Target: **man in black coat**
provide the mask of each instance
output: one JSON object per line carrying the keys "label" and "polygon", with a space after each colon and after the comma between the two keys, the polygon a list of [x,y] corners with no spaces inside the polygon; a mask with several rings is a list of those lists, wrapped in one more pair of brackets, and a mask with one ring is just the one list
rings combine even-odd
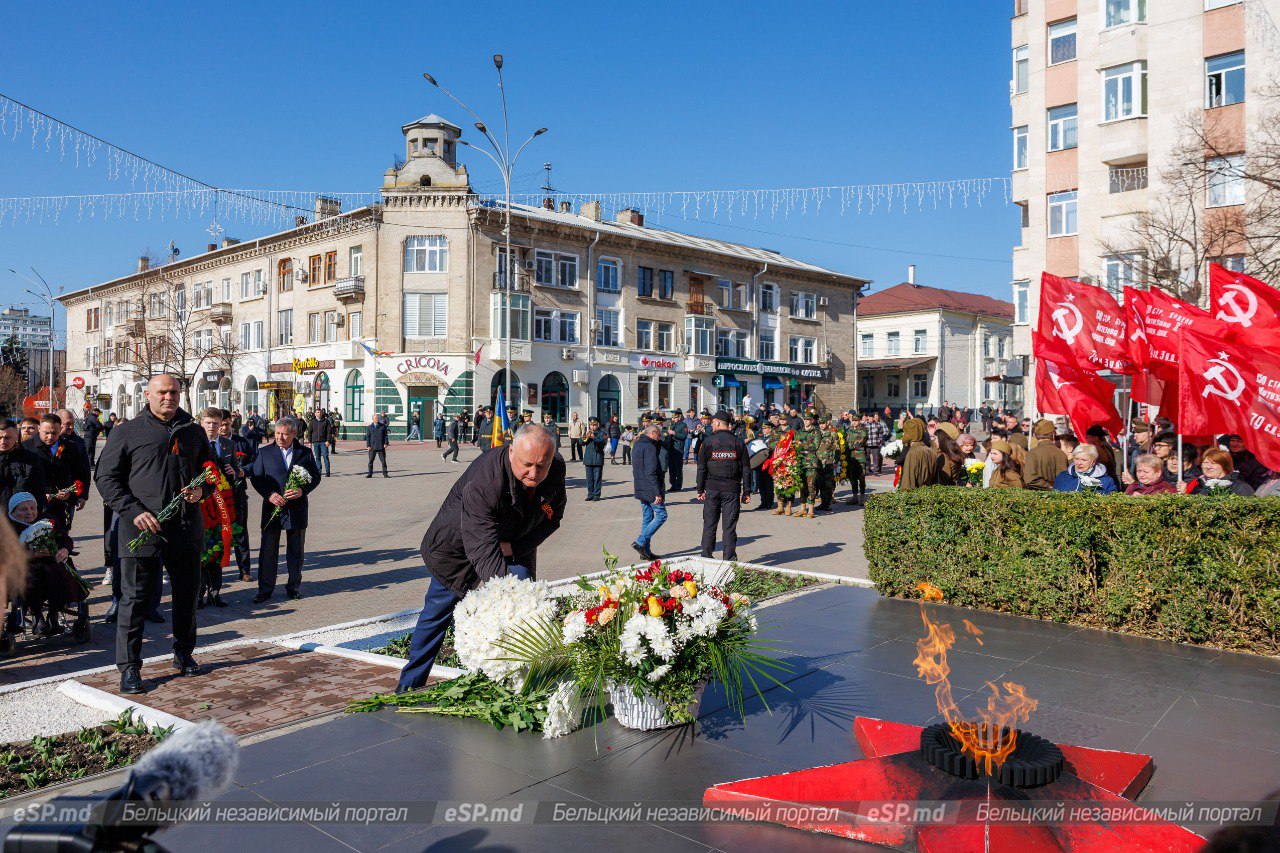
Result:
{"label": "man in black coat", "polygon": [[[120,545],[121,597],[117,622],[116,663],[121,672],[121,692],[129,695],[146,692],[140,673],[144,621],[163,566],[168,571],[172,588],[173,666],[186,676],[201,673],[192,653],[196,643],[196,606],[199,555],[203,542],[203,524],[198,504],[213,488],[205,482],[188,489],[209,459],[209,445],[202,430],[178,404],[181,389],[177,378],[161,373],[151,378],[146,390],[147,407],[136,416],[118,425],[103,449],[96,474],[96,485],[105,503],[119,516],[118,539],[126,544],[147,531],[151,540],[133,550]],[[162,522],[156,517],[180,493],[186,502],[170,519]]]}
{"label": "man in black coat", "polygon": [[101,411],[95,407],[85,415],[83,428],[88,452],[89,463],[92,467],[96,462],[96,454],[98,438],[105,432],[106,428],[101,419]]}
{"label": "man in black coat", "polygon": [[[285,592],[290,599],[301,598],[300,587],[305,549],[305,532],[308,525],[308,495],[319,485],[320,473],[311,450],[296,440],[296,422],[290,418],[282,418],[275,424],[274,443],[258,450],[250,471],[250,479],[256,491],[262,496],[261,533],[259,560],[259,591],[252,602],[258,604],[270,599],[276,585],[281,530],[286,531],[286,559],[288,575]],[[290,486],[287,481],[293,467],[302,468],[309,476],[309,480],[300,486]]]}
{"label": "man in black coat", "polygon": [[248,535],[248,497],[249,473],[258,448],[248,439],[235,433],[233,419],[229,411],[224,409],[220,411],[223,419],[219,433],[222,438],[231,442],[234,454],[232,464],[237,476],[230,478],[234,497],[234,506],[240,529],[233,533],[233,545],[241,580],[247,582],[251,580],[251,548]]}
{"label": "man in black coat", "polygon": [[386,458],[386,452],[389,445],[389,429],[387,424],[383,422],[378,413],[375,413],[365,433],[366,447],[368,451],[368,471],[366,477],[370,479],[373,475],[373,468],[375,457],[380,458],[384,478],[389,477]]}
{"label": "man in black coat", "polygon": [[709,559],[714,551],[717,524],[723,519],[723,560],[736,560],[736,528],[741,506],[750,503],[749,480],[750,462],[744,441],[732,432],[732,414],[721,410],[712,418],[713,432],[699,450],[697,469],[697,485],[698,499],[704,501],[702,546],[701,555]]}
{"label": "man in black coat", "polygon": [[491,578],[511,574],[524,579],[536,579],[537,548],[560,527],[566,504],[564,459],[556,453],[554,441],[539,425],[518,429],[512,443],[479,456],[453,485],[421,542],[421,553],[432,579],[412,639],[409,657],[398,682],[397,693],[418,689],[426,683],[456,606],[466,594]]}
{"label": "man in black coat", "polygon": [[307,431],[306,440],[312,453],[316,460],[317,468],[323,466],[324,476],[331,476],[329,448],[329,443],[333,430],[333,425],[324,409],[317,407],[312,419],[306,426]]}
{"label": "man in black coat", "polygon": [[608,441],[607,430],[600,425],[599,417],[593,416],[588,419],[588,430],[583,443],[583,461],[587,492],[586,501],[597,501],[601,499],[602,479],[604,460],[604,449]]}
{"label": "man in black coat", "polygon": [[13,420],[0,418],[0,504],[7,509],[9,501],[13,494],[26,491],[35,496],[38,504],[43,511],[47,495],[44,473],[44,467],[38,457],[19,444],[18,426]]}
{"label": "man in black coat", "polygon": [[72,511],[68,519],[68,530],[75,511],[82,510],[87,501],[88,487],[91,481],[91,461],[88,447],[84,439],[75,432],[76,418],[71,410],[64,408],[56,411],[61,423],[61,434],[59,440],[77,449],[77,456],[68,461],[73,483],[78,481],[83,487],[76,496],[69,501]]}
{"label": "man in black coat", "polygon": [[55,518],[63,529],[69,529],[76,499],[74,484],[79,467],[78,451],[75,445],[61,439],[62,422],[56,414],[47,414],[40,419],[36,436],[27,440],[23,446],[39,460],[43,471],[46,493],[40,497],[46,502],[48,514]]}
{"label": "man in black coat", "polygon": [[642,530],[631,546],[646,560],[658,559],[650,547],[652,537],[668,518],[668,512],[665,503],[665,487],[660,458],[663,451],[660,443],[661,429],[657,423],[649,422],[642,427],[641,434],[636,438],[632,452],[633,486],[634,497],[642,503]]}
{"label": "man in black coat", "polygon": [[670,491],[679,492],[683,487],[683,468],[685,452],[685,444],[688,437],[688,431],[683,419],[683,413],[678,409],[674,409],[671,414],[668,436],[666,442],[666,456],[667,472],[670,479]]}

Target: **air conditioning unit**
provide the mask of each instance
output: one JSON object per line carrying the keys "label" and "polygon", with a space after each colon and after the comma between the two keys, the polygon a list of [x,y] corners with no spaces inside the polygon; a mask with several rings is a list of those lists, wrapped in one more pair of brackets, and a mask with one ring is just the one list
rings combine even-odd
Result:
{"label": "air conditioning unit", "polygon": [[335,326],[340,327],[345,326],[345,315],[338,314],[335,319]]}
{"label": "air conditioning unit", "polygon": [[574,385],[586,385],[589,381],[589,371],[583,370],[574,370],[572,380]]}
{"label": "air conditioning unit", "polygon": [[562,359],[568,361],[574,360],[576,357],[576,351],[571,348],[565,348],[561,350]]}
{"label": "air conditioning unit", "polygon": [[600,321],[596,319],[590,320],[590,330],[593,332],[600,330]]}
{"label": "air conditioning unit", "polygon": [[527,259],[523,262],[524,264],[524,268],[528,270],[533,270],[535,266],[535,261]]}
{"label": "air conditioning unit", "polygon": [[1088,275],[1083,275],[1078,278],[1079,283],[1087,285],[1092,285],[1095,283],[1093,277]]}
{"label": "air conditioning unit", "polygon": [[822,296],[817,298],[817,307],[826,307],[828,304],[828,297]]}

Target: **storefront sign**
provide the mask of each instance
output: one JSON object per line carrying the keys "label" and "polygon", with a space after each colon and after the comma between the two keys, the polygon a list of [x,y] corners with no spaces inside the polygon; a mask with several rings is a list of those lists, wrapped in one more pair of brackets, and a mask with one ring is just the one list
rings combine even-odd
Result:
{"label": "storefront sign", "polygon": [[225,371],[221,370],[209,371],[203,373],[202,376],[203,383],[208,386],[215,386],[219,384],[225,375]]}
{"label": "storefront sign", "polygon": [[676,370],[679,363],[674,356],[667,356],[649,353],[632,353],[630,357],[631,366],[637,370],[646,371],[667,371]]}
{"label": "storefront sign", "polygon": [[263,390],[274,391],[280,390],[289,391],[293,389],[293,383],[290,381],[276,381],[264,381],[259,383],[259,388]]}
{"label": "storefront sign", "polygon": [[335,370],[336,364],[335,360],[319,360],[313,356],[300,359],[296,358],[289,363],[270,364],[270,372],[275,373],[291,372],[300,374],[317,370]]}
{"label": "storefront sign", "polygon": [[72,385],[77,389],[82,389],[85,385],[85,379],[81,376],[75,376],[72,381]]}
{"label": "storefront sign", "polygon": [[748,373],[763,376],[782,376],[808,380],[831,381],[831,368],[784,363],[729,359],[716,359],[716,370],[723,372]]}
{"label": "storefront sign", "polygon": [[418,371],[425,371],[436,374],[444,378],[449,378],[451,371],[451,364],[446,358],[432,355],[406,355],[398,357],[395,370],[400,375]]}

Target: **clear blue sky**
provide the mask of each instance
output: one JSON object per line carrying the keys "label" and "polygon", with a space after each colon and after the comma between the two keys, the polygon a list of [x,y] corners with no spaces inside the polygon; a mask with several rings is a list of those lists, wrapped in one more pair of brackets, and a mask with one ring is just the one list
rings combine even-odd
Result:
{"label": "clear blue sky", "polygon": [[[490,54],[503,52],[513,132],[552,128],[525,152],[518,190],[533,191],[542,183],[541,162],[552,161],[556,188],[569,192],[749,189],[1007,176],[1010,167],[1008,18],[1012,4],[1003,2],[819,3],[662,2],[638,5],[558,3],[351,4],[321,3],[129,4],[9,5],[2,93],[218,187],[339,191],[372,191],[404,143],[398,126],[433,110],[469,129],[455,106],[421,79],[427,70],[495,125],[500,114]],[[815,215],[712,222],[663,220],[666,227],[769,248],[876,281],[873,290],[905,280],[907,264],[918,264],[918,282],[1009,298],[1009,249],[1017,241],[1018,211],[1000,195],[984,207],[842,215],[834,202]],[[30,302],[10,268],[36,267],[49,280],[70,290],[128,273],[141,251],[174,242],[189,256],[208,242],[207,219],[75,222],[0,225],[0,302]],[[7,137],[0,140],[0,197],[129,191],[128,181],[110,181],[101,164],[90,169]],[[464,150],[474,182],[484,191],[498,187],[492,163]],[[228,222],[228,235],[244,238],[275,229]]]}

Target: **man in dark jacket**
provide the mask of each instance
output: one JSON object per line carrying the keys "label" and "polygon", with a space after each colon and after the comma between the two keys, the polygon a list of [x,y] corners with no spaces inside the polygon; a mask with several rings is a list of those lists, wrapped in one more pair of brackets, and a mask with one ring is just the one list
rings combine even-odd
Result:
{"label": "man in dark jacket", "polygon": [[62,426],[60,418],[55,414],[47,414],[40,419],[36,436],[27,440],[23,446],[38,459],[42,468],[47,493],[39,497],[47,502],[46,513],[57,520],[62,527],[69,530],[77,498],[74,483],[78,476],[79,464],[78,451],[74,444],[61,439]]}
{"label": "man in dark jacket", "polygon": [[96,452],[98,439],[105,432],[105,427],[101,419],[101,410],[94,408],[87,413],[84,419],[84,432],[90,466],[96,464]]}
{"label": "man in dark jacket", "polygon": [[221,437],[232,444],[234,455],[231,466],[236,473],[235,477],[229,477],[232,486],[236,518],[240,520],[238,533],[233,531],[233,544],[241,581],[251,581],[251,549],[248,534],[248,497],[249,473],[258,449],[246,438],[234,433],[231,413],[223,408],[221,412],[223,420],[219,432]]}
{"label": "man in dark jacket", "polygon": [[469,592],[491,578],[510,574],[525,579],[536,579],[537,548],[559,528],[566,505],[564,460],[556,452],[553,439],[538,425],[518,429],[512,443],[479,456],[452,486],[421,543],[421,554],[432,578],[412,637],[409,658],[401,674],[397,693],[418,689],[426,683],[457,603]]}
{"label": "man in dark jacket", "polygon": [[317,469],[323,467],[324,476],[331,477],[330,468],[329,441],[333,430],[333,426],[326,413],[321,408],[317,408],[313,418],[307,426],[307,434],[306,438],[316,462]]}
{"label": "man in dark jacket", "polygon": [[667,473],[670,479],[670,491],[679,492],[683,487],[683,469],[685,450],[685,444],[688,437],[688,432],[683,420],[683,415],[679,409],[674,409],[671,414],[666,450]]}
{"label": "man in dark jacket", "polygon": [[463,421],[463,414],[459,413],[447,420],[444,430],[447,447],[441,455],[443,460],[448,460],[452,454],[452,463],[458,463],[459,443],[465,431],[465,425]]}
{"label": "man in dark jacket", "polygon": [[750,464],[745,442],[732,432],[732,417],[727,411],[718,411],[712,421],[712,435],[705,440],[699,452],[697,467],[697,485],[698,499],[704,501],[701,555],[705,558],[711,558],[715,546],[717,526],[723,521],[723,560],[736,560],[736,528],[741,506],[750,503],[749,480]]}
{"label": "man in dark jacket", "polygon": [[379,415],[375,412],[365,434],[366,447],[368,451],[368,469],[366,477],[370,479],[373,475],[373,468],[375,457],[380,458],[384,478],[389,477],[386,458],[386,451],[389,445],[389,429],[387,424],[383,423]]}
{"label": "man in dark jacket", "polygon": [[[259,449],[250,470],[250,479],[255,489],[262,496],[261,537],[259,560],[259,591],[252,603],[259,604],[270,598],[276,585],[281,530],[286,531],[286,558],[288,574],[286,593],[289,599],[299,599],[309,513],[308,496],[319,484],[320,472],[313,455],[307,447],[295,441],[295,421],[284,417],[276,423],[273,444]],[[289,486],[288,477],[293,467],[303,468],[309,476],[309,480],[300,486]]]}
{"label": "man in dark jacket", "polygon": [[[118,541],[128,543],[146,532],[151,538],[132,551],[127,545],[120,546],[121,597],[119,601],[115,661],[121,672],[121,692],[128,695],[147,692],[140,675],[143,628],[153,591],[160,582],[161,567],[168,571],[172,590],[173,664],[183,676],[199,675],[200,668],[192,656],[197,637],[195,604],[198,590],[198,564],[204,531],[198,503],[212,490],[207,482],[188,489],[209,459],[209,444],[201,428],[179,407],[180,385],[175,377],[163,373],[151,378],[146,391],[147,406],[140,414],[118,425],[104,447],[96,473],[96,485],[105,503],[119,516]],[[156,516],[180,493],[186,502],[173,517],[161,523]]]}
{"label": "man in dark jacket", "polygon": [[56,411],[61,423],[60,442],[66,442],[69,447],[74,447],[77,452],[74,458],[69,459],[67,463],[71,473],[72,482],[78,482],[82,484],[76,496],[67,501],[71,510],[68,520],[68,529],[76,511],[83,509],[87,501],[88,489],[91,482],[91,464],[88,447],[84,439],[75,431],[76,417],[71,410],[63,408]]}
{"label": "man in dark jacket", "polygon": [[632,457],[634,497],[642,503],[642,530],[631,546],[646,560],[658,559],[650,547],[652,538],[667,519],[668,512],[665,506],[665,488],[660,456],[663,450],[660,444],[661,429],[656,423],[648,422],[634,443]]}
{"label": "man in dark jacket", "polygon": [[1232,457],[1235,469],[1241,479],[1257,490],[1270,478],[1271,473],[1267,467],[1258,461],[1254,453],[1247,448],[1240,435],[1232,434],[1227,437],[1228,448]]}
{"label": "man in dark jacket", "polygon": [[600,425],[598,417],[593,416],[588,419],[588,430],[583,445],[583,461],[587,492],[586,501],[597,501],[601,499],[603,464],[604,466],[604,449],[609,440],[607,430]]}
{"label": "man in dark jacket", "polygon": [[17,424],[9,419],[0,419],[0,504],[7,509],[10,498],[18,492],[28,492],[36,497],[37,504],[43,509],[47,495],[44,474],[44,466],[36,456],[20,444]]}

